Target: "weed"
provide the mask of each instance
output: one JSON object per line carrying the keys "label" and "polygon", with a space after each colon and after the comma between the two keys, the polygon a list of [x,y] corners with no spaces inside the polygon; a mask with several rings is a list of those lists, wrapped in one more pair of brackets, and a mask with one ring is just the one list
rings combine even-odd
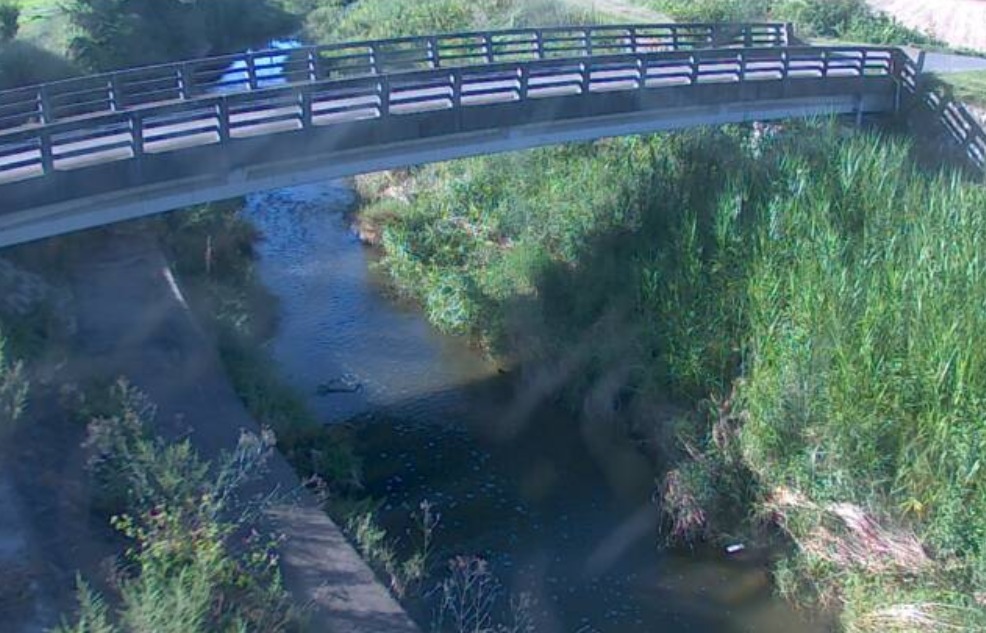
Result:
{"label": "weed", "polygon": [[[267,500],[241,497],[244,486],[259,476],[275,442],[269,431],[259,436],[244,433],[235,451],[222,457],[215,466],[202,461],[187,442],[168,443],[151,435],[148,428],[156,412],[145,396],[123,381],[112,387],[117,414],[92,421],[86,445],[90,455],[88,466],[104,510],[113,513],[111,523],[130,543],[119,583],[121,603],[118,620],[122,631],[172,633],[251,630],[292,631],[297,629],[297,616],[288,601],[279,576],[275,542],[259,535],[256,521]],[[79,587],[80,613],[73,627],[63,626],[63,631],[112,631],[103,602],[83,584]]]}

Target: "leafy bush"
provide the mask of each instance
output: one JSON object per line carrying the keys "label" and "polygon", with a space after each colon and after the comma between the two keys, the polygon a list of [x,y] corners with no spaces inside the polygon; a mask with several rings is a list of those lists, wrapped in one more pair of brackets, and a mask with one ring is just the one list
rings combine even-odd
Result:
{"label": "leafy bush", "polygon": [[63,58],[29,43],[17,40],[0,44],[0,90],[8,89],[67,78],[78,74],[77,69],[69,62]]}
{"label": "leafy bush", "polygon": [[192,2],[180,0],[72,0],[65,8],[77,33],[71,44],[72,57],[92,70],[104,70],[235,52],[254,46],[262,46],[271,39],[290,35],[297,28],[297,19],[277,5],[266,0],[215,0]]}

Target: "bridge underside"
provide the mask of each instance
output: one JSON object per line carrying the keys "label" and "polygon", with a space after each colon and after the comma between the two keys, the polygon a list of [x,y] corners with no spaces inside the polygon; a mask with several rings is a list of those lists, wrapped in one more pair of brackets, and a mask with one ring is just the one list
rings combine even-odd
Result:
{"label": "bridge underside", "polygon": [[255,192],[394,168],[562,143],[721,124],[837,115],[890,113],[897,109],[900,87],[891,77],[830,79],[790,79],[774,82],[712,84],[647,91],[590,93],[453,109],[441,109],[268,134],[142,156],[139,161],[125,159],[64,171],[5,185],[0,220],[0,246],[7,246]]}

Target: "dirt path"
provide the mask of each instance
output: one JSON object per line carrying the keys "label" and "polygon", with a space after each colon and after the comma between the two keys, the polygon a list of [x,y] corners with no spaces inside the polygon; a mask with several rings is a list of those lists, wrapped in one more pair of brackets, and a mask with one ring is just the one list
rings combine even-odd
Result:
{"label": "dirt path", "polygon": [[611,16],[619,21],[631,23],[663,23],[672,22],[670,18],[658,12],[640,5],[630,0],[565,0],[570,4],[582,8],[601,12]]}
{"label": "dirt path", "polygon": [[953,46],[970,48],[986,52],[986,0],[868,0],[869,4],[876,9],[889,13],[909,27],[931,32],[937,37]]}
{"label": "dirt path", "polygon": [[[79,338],[88,367],[104,377],[126,376],[158,405],[157,431],[166,437],[190,436],[194,446],[208,458],[234,447],[241,430],[259,430],[235,394],[217,358],[213,346],[194,321],[156,243],[133,235],[122,235],[95,250],[87,260],[76,264],[73,281],[79,320]],[[286,584],[299,604],[311,605],[310,629],[335,633],[415,633],[419,631],[312,498],[300,488],[295,474],[279,454],[273,461],[263,483],[295,500],[279,504],[268,515],[275,528],[286,536],[281,558]]]}

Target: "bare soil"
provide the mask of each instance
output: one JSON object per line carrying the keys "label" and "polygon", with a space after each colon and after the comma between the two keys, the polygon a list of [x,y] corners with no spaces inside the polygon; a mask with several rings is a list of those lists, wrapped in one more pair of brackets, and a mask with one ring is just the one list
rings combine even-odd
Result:
{"label": "bare soil", "polygon": [[889,13],[909,27],[929,32],[952,46],[968,48],[986,52],[986,1],[982,0],[868,0],[869,4],[876,9]]}

